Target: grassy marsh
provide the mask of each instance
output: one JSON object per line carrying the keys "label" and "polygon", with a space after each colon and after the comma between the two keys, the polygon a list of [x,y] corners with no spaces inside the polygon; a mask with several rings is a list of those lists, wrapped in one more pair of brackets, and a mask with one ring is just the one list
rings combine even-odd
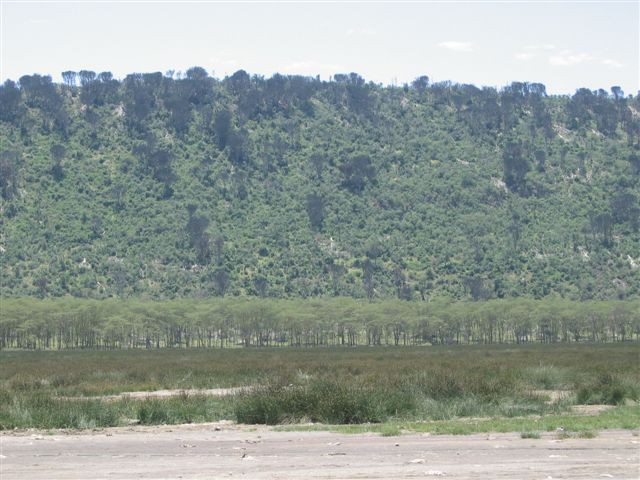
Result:
{"label": "grassy marsh", "polygon": [[[424,347],[405,348],[379,347],[308,349],[277,349],[89,351],[38,352],[0,351],[0,428],[84,428],[133,424],[189,423],[230,419],[245,423],[290,424],[319,421],[324,424],[379,424],[394,432],[398,425],[418,425],[427,420],[428,425],[473,418],[488,429],[485,419],[499,418],[503,421],[536,416],[545,419],[568,414],[571,405],[605,403],[617,405],[634,404],[640,397],[639,344]],[[252,391],[224,397],[184,395],[167,398],[122,399],[107,402],[97,396],[131,391],[227,387],[253,385]],[[605,425],[639,426],[638,415],[630,415],[638,407],[627,406],[620,411],[629,413],[631,422],[604,412]],[[534,424],[516,423],[508,424],[513,431],[534,432],[546,430]],[[65,398],[72,396],[86,396],[82,401]],[[596,424],[583,430],[597,430]],[[469,428],[463,420],[464,432]]]}

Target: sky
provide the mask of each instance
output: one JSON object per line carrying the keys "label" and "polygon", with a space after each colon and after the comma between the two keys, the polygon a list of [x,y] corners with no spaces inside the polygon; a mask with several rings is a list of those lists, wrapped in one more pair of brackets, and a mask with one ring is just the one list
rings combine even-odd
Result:
{"label": "sky", "polygon": [[434,81],[449,81],[499,87],[517,80],[544,83],[549,94],[571,94],[581,87],[593,89],[619,86],[628,94],[636,94],[640,88],[640,2],[554,2],[550,1],[454,2],[173,2],[133,1],[37,2],[1,0],[0,78],[17,80],[22,74],[49,74],[58,82],[63,70],[111,71],[118,79],[134,72],[181,71],[199,65],[220,79],[240,69],[269,77],[272,73],[314,75],[328,80],[332,74],[356,72],[372,82],[400,85],[424,74]]}

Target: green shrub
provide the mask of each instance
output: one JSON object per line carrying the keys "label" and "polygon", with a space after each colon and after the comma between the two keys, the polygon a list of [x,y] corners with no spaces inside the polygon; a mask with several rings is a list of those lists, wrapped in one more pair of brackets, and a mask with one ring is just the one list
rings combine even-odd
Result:
{"label": "green shrub", "polygon": [[638,387],[630,382],[626,382],[618,376],[607,372],[600,375],[596,380],[581,386],[577,392],[577,402],[580,404],[597,404],[620,405],[627,399],[637,400],[639,397],[639,391]]}
{"label": "green shrub", "polygon": [[137,410],[137,417],[140,424],[147,425],[164,424],[171,423],[170,411],[166,407],[165,402],[153,399],[142,401]]}
{"label": "green shrub", "polygon": [[339,382],[328,380],[316,380],[304,386],[294,386],[272,385],[261,387],[238,396],[235,403],[235,412],[237,420],[242,423],[276,424],[299,421],[305,419],[315,422],[335,424],[350,424],[372,422],[379,422],[393,415],[405,413],[416,407],[409,392],[392,392],[383,387],[376,389],[356,381]]}

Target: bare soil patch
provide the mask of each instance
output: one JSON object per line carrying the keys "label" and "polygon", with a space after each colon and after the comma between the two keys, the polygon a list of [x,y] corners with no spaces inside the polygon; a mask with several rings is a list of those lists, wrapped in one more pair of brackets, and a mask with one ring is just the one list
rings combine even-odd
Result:
{"label": "bare soil patch", "polygon": [[112,401],[126,399],[165,398],[185,395],[190,396],[204,395],[205,396],[220,396],[233,395],[247,390],[251,387],[233,387],[231,388],[199,389],[177,389],[149,391],[140,391],[126,392],[112,395],[94,396],[74,396],[56,397],[65,400],[95,400]]}
{"label": "bare soil patch", "polygon": [[149,427],[112,428],[90,432],[59,431],[51,433],[31,431],[0,434],[2,451],[0,476],[3,480],[74,479],[187,478],[191,479],[244,477],[254,479],[333,478],[413,478],[446,477],[459,479],[494,478],[542,479],[549,478],[639,478],[640,438],[625,430],[603,431],[594,439],[558,439],[554,433],[542,434],[541,439],[521,439],[519,434],[481,434],[465,436],[436,436],[415,434],[387,437],[371,434],[348,435],[329,432],[278,432],[268,427],[238,425],[228,422],[209,424]]}
{"label": "bare soil patch", "polygon": [[540,396],[545,396],[549,397],[549,401],[546,403],[555,403],[564,399],[568,398],[573,392],[569,390],[536,390],[531,393]]}
{"label": "bare soil patch", "polygon": [[615,405],[596,404],[594,405],[577,405],[571,406],[571,411],[575,413],[586,415],[597,415],[605,411],[615,408]]}

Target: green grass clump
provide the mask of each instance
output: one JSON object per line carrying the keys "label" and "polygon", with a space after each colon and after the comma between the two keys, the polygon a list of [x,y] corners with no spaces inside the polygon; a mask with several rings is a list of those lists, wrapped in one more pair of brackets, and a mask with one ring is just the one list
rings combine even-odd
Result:
{"label": "green grass clump", "polygon": [[527,396],[519,391],[514,384],[507,381],[501,384],[499,375],[494,381],[486,378],[474,379],[473,375],[456,377],[454,373],[441,372],[433,377],[425,374],[397,378],[391,375],[377,375],[365,379],[351,376],[344,376],[339,379],[327,378],[311,378],[298,385],[277,383],[255,388],[236,397],[233,410],[239,423],[279,424],[306,421],[336,424],[378,423],[396,419],[426,419],[439,420],[463,417],[500,415],[509,417],[556,412],[567,407],[561,404],[548,404],[538,396]]}
{"label": "green grass clump", "polygon": [[0,429],[29,428],[75,428],[79,429],[114,426],[120,425],[126,406],[99,400],[72,401],[54,398],[50,394],[43,392],[33,392],[10,395],[6,390],[0,394]]}
{"label": "green grass clump", "polygon": [[595,404],[620,405],[624,403],[627,399],[634,400],[638,400],[640,391],[638,385],[625,380],[618,376],[607,372],[601,374],[595,379],[581,386],[577,392],[577,402],[584,405]]}
{"label": "green grass clump", "polygon": [[406,411],[411,405],[411,400],[396,394],[386,398],[381,393],[357,382],[346,384],[328,380],[312,381],[307,385],[290,386],[280,385],[270,385],[239,395],[234,408],[237,420],[241,423],[258,423],[265,424],[292,423],[305,419],[315,422],[348,424],[372,422],[381,422],[390,412]]}
{"label": "green grass clump", "polygon": [[135,400],[125,399],[114,401],[91,399],[65,399],[57,398],[46,392],[14,393],[0,389],[0,430],[30,428],[56,429],[61,428],[79,429],[121,426],[136,423],[147,425],[189,423],[215,421],[233,417],[229,401],[222,398],[201,396],[182,396],[159,399],[154,398]]}
{"label": "green grass clump", "polygon": [[538,432],[522,432],[520,436],[521,436],[522,439],[540,439],[540,433]]}
{"label": "green grass clump", "polygon": [[401,435],[402,431],[397,425],[391,424],[386,424],[381,428],[380,432],[383,437],[386,437],[397,436]]}
{"label": "green grass clump", "polygon": [[541,363],[541,365],[534,367],[523,369],[522,374],[522,379],[530,384],[534,388],[542,390],[547,390],[566,389],[568,385],[570,385],[573,379],[571,377],[572,372],[568,369],[559,367],[552,365],[546,365]]}
{"label": "green grass clump", "polygon": [[140,424],[147,425],[191,423],[198,423],[216,421],[231,417],[231,410],[226,400],[220,398],[198,395],[192,396],[183,395],[162,399],[150,398],[136,402],[136,416]]}

